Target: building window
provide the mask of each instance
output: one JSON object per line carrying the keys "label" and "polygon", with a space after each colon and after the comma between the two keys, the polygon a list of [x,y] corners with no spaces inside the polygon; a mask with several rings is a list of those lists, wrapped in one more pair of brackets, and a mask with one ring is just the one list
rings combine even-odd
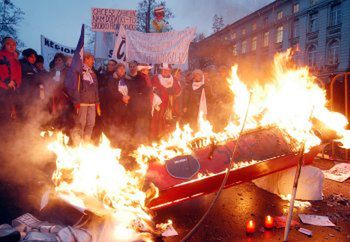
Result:
{"label": "building window", "polygon": [[231,34],[231,38],[232,40],[236,39],[236,32],[232,33]]}
{"label": "building window", "polygon": [[339,62],[339,46],[340,48],[339,42],[338,40],[334,40],[330,42],[328,46],[328,52],[327,50],[328,56],[328,64],[332,65],[340,63]]}
{"label": "building window", "polygon": [[242,35],[245,36],[246,34],[246,29],[242,29]]}
{"label": "building window", "polygon": [[283,26],[279,26],[277,29],[276,38],[276,43],[281,43],[283,40]]}
{"label": "building window", "polygon": [[254,32],[257,28],[257,27],[256,23],[253,23],[252,25],[252,29]]}
{"label": "building window", "polygon": [[308,64],[311,68],[312,67],[316,66],[316,58],[317,56],[316,47],[315,45],[311,45],[308,49]]}
{"label": "building window", "polygon": [[299,3],[295,3],[293,6],[293,12],[294,14],[299,12]]}
{"label": "building window", "polygon": [[316,32],[318,29],[318,13],[312,13],[314,14],[310,14],[309,27],[310,32]]}
{"label": "building window", "polygon": [[247,53],[247,41],[245,40],[243,41],[242,42],[242,46],[241,53],[243,54]]}
{"label": "building window", "polygon": [[236,56],[238,55],[237,44],[234,44],[233,47],[232,52],[233,50],[233,55]]}
{"label": "building window", "polygon": [[255,51],[257,47],[257,37],[256,36],[252,38],[251,49],[253,51]]}
{"label": "building window", "polygon": [[330,26],[334,26],[340,24],[341,22],[341,5],[339,4],[337,5],[335,5],[331,7],[330,18]]}
{"label": "building window", "polygon": [[318,0],[310,0],[310,4],[313,5],[317,4],[318,2]]}
{"label": "building window", "polygon": [[263,36],[263,46],[266,47],[269,45],[269,32],[265,32]]}
{"label": "building window", "polygon": [[292,38],[300,37],[299,36],[299,20],[295,20],[293,23],[292,30]]}
{"label": "building window", "polygon": [[277,19],[280,20],[283,18],[283,11],[279,11],[277,14]]}

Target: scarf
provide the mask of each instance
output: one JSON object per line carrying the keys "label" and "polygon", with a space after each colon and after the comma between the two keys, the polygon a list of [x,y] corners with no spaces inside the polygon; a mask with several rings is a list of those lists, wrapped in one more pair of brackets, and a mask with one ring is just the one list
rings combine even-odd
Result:
{"label": "scarf", "polygon": [[128,96],[128,88],[124,79],[125,78],[123,78],[119,80],[118,85],[118,91],[124,96]]}
{"label": "scarf", "polygon": [[85,81],[89,82],[89,84],[93,84],[94,82],[93,76],[92,75],[93,71],[90,69],[92,68],[90,68],[84,64],[83,65],[83,71],[82,80]]}
{"label": "scarf", "polygon": [[173,85],[173,77],[171,74],[169,78],[168,76],[167,78],[162,76],[161,74],[158,74],[158,78],[160,82],[161,85],[166,88],[171,88]]}
{"label": "scarf", "polygon": [[[198,120],[200,119],[200,115],[207,115],[207,105],[206,101],[205,88],[203,87],[201,94],[199,106],[198,115]],[[193,82],[192,84],[192,88],[194,91],[198,89],[204,85],[205,84],[204,77],[205,76],[202,76],[202,80],[199,82]]]}

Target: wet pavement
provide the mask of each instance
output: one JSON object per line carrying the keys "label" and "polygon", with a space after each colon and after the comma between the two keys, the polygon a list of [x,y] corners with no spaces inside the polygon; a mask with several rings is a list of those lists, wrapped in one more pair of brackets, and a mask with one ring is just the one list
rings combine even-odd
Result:
{"label": "wet pavement", "polygon": [[[278,216],[283,215],[283,211],[287,209],[288,202],[281,200],[278,196],[265,191],[257,187],[252,183],[245,183],[225,190],[208,216],[196,233],[192,236],[191,241],[283,241],[284,229],[278,229],[262,232],[258,232],[263,225],[265,215]],[[324,187],[324,195],[325,199],[322,201],[312,202],[311,208],[305,208],[295,209],[293,218],[299,221],[297,215],[301,213],[322,215],[329,216],[332,222],[336,224],[336,228],[314,226],[301,224],[301,227],[311,230],[314,235],[310,238],[299,232],[294,228],[290,231],[289,241],[350,241],[350,207],[345,204],[330,201],[331,194],[342,194],[346,199],[350,199],[350,180],[340,183],[328,180],[325,180]],[[215,195],[211,194],[191,201],[158,211],[156,218],[157,222],[166,221],[166,219],[172,219],[179,236],[171,237],[164,239],[168,242],[179,241],[188,233],[201,217],[209,206],[214,196]],[[245,227],[246,221],[251,219],[255,220],[257,224],[257,232],[252,236],[247,236],[245,232]],[[329,161],[315,160],[314,165],[323,169],[328,169],[332,167],[334,163]]]}
{"label": "wet pavement", "polygon": [[[288,209],[287,202],[282,200],[277,196],[258,188],[252,183],[245,183],[225,190],[206,219],[198,230],[189,241],[283,241],[283,229],[276,229],[263,232],[258,231],[263,227],[263,223],[265,215],[280,216]],[[311,230],[314,236],[310,238],[293,228],[290,233],[289,241],[350,241],[350,206],[346,203],[337,201],[333,194],[341,194],[346,199],[350,199],[350,179],[342,184],[325,179],[324,190],[325,200],[313,202],[311,208],[294,209],[294,219],[298,220],[297,213],[303,213],[329,216],[337,228],[320,227],[302,224],[301,227]],[[45,173],[40,175],[40,169],[33,169],[31,173],[37,175],[26,177],[25,182],[17,181],[16,183],[8,182],[15,174],[0,174],[0,224],[7,223],[23,213],[30,212],[37,216],[36,208],[40,202],[40,195],[44,185],[39,180],[46,180]],[[164,238],[166,242],[180,241],[198,221],[205,212],[215,195],[211,194],[164,209],[156,211],[155,222],[165,222],[170,218],[179,235],[174,237]],[[257,232],[252,236],[247,236],[245,232],[245,222],[250,219],[257,221]],[[329,169],[335,163],[328,161],[315,160],[314,165],[323,169]],[[35,186],[28,184],[36,184]]]}

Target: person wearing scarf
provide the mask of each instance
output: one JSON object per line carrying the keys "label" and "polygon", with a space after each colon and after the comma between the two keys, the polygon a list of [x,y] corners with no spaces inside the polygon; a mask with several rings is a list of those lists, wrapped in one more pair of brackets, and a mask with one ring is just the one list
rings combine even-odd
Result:
{"label": "person wearing scarf", "polygon": [[104,112],[103,127],[103,131],[112,142],[117,144],[120,139],[124,137],[127,130],[128,111],[130,98],[129,93],[129,82],[126,78],[126,69],[124,64],[120,63],[116,65],[116,69],[113,74],[113,78],[108,80],[105,84],[105,86],[102,91],[103,95],[103,102],[101,102],[101,107]]}
{"label": "person wearing scarf", "polygon": [[99,101],[98,82],[96,74],[93,69],[94,61],[94,57],[89,53],[84,53],[83,60],[83,65],[82,72],[80,76],[80,82],[76,91],[73,98],[73,103],[75,107],[77,115],[76,124],[74,131],[74,143],[79,144],[82,137],[86,143],[90,141],[93,129],[95,125],[96,113],[100,116],[101,112]]}
{"label": "person wearing scarf", "polygon": [[162,137],[166,133],[172,130],[171,129],[175,127],[176,119],[179,115],[175,103],[175,99],[180,96],[181,92],[181,87],[178,81],[173,78],[169,64],[165,63],[160,65],[160,73],[154,76],[153,80],[154,94],[160,98],[161,102],[158,109],[156,106],[152,116],[151,129],[151,138],[156,139]]}
{"label": "person wearing scarf", "polygon": [[184,106],[183,111],[186,118],[186,122],[190,123],[191,127],[197,128],[198,122],[202,114],[205,119],[208,113],[207,106],[207,97],[208,93],[205,87],[205,81],[204,74],[201,70],[197,69],[192,72],[192,81],[186,88],[184,95]]}
{"label": "person wearing scarf", "polygon": [[131,128],[131,132],[137,143],[147,143],[149,140],[150,126],[152,106],[153,95],[152,90],[152,83],[149,74],[152,67],[151,65],[139,63],[137,68],[138,73],[136,77],[131,79],[129,83],[128,94],[130,96],[130,100],[128,104],[129,107],[128,110],[130,117],[129,123]]}

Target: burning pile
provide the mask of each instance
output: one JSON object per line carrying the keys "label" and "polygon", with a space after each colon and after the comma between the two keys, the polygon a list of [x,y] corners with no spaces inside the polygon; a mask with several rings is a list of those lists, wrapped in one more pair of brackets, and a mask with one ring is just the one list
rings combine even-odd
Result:
{"label": "burning pile", "polygon": [[[294,150],[299,149],[304,140],[306,150],[320,144],[321,140],[316,131],[316,125],[333,132],[337,138],[345,147],[349,147],[350,143],[348,132],[345,128],[347,121],[343,115],[329,111],[326,107],[327,103],[325,91],[316,84],[314,77],[310,75],[307,68],[296,68],[290,66],[291,52],[287,52],[276,55],[274,62],[274,74],[273,79],[263,86],[255,85],[249,88],[237,76],[237,66],[232,67],[232,75],[228,80],[231,90],[234,95],[234,103],[230,122],[222,132],[215,133],[207,120],[201,118],[198,132],[194,132],[187,124],[183,128],[178,127],[169,137],[149,146],[142,145],[130,155],[136,159],[137,168],[127,171],[120,162],[121,150],[112,148],[105,136],[99,146],[83,145],[76,147],[67,146],[68,139],[62,135],[58,135],[58,139],[50,145],[50,149],[57,155],[57,169],[53,175],[56,191],[62,198],[74,205],[85,208],[99,215],[107,217],[112,221],[113,227],[108,236],[118,239],[126,240],[149,239],[154,226],[150,226],[152,219],[145,206],[147,195],[143,190],[144,182],[149,162],[153,160],[162,163],[176,156],[191,154],[196,149],[210,145],[221,144],[237,138],[247,107],[250,96],[252,94],[246,126],[246,130],[251,130],[265,128],[273,126],[282,131],[284,136]],[[141,231],[149,231],[146,235]]]}

